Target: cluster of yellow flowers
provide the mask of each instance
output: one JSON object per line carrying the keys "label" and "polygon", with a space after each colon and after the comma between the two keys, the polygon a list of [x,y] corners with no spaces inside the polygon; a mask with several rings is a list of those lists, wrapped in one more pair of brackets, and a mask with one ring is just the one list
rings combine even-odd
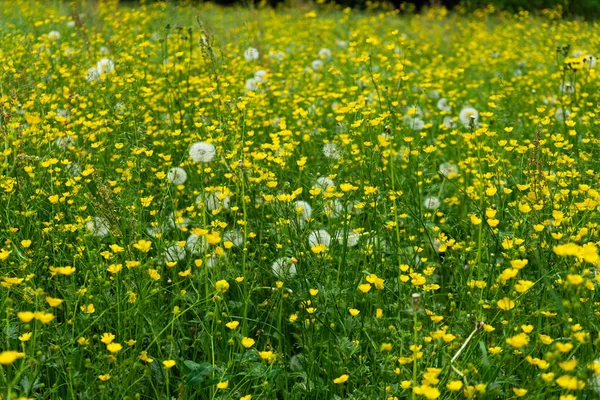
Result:
{"label": "cluster of yellow flowers", "polygon": [[502,13],[489,7],[469,15],[437,8],[410,15],[372,3],[362,12],[322,5],[291,9],[242,9],[157,3],[125,6],[114,0],[99,0],[96,9],[84,1],[41,6],[35,1],[18,0],[0,7],[0,144],[0,304],[3,317],[0,354],[0,398],[69,397],[76,393],[85,398],[415,398],[592,398],[600,393],[600,361],[594,353],[600,342],[600,302],[595,295],[600,284],[599,223],[600,206],[598,116],[600,112],[596,60],[598,23],[562,20],[558,8],[538,15]]}

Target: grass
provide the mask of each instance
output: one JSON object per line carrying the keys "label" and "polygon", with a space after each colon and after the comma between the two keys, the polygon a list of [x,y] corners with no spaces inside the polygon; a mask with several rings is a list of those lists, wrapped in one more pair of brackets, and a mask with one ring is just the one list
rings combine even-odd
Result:
{"label": "grass", "polygon": [[130,7],[110,1],[68,3],[4,2],[0,8],[0,137],[0,272],[2,315],[0,339],[0,387],[3,399],[164,399],[272,399],[529,398],[592,399],[600,390],[598,271],[598,81],[595,55],[600,44],[596,23],[562,19],[558,10],[513,15],[488,9],[469,14],[433,9],[418,15],[373,7],[362,12],[319,6],[276,10],[157,4]]}

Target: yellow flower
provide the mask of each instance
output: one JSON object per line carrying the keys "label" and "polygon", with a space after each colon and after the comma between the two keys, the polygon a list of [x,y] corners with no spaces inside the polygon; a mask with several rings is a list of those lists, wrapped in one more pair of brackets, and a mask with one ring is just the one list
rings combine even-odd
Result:
{"label": "yellow flower", "polygon": [[148,276],[152,279],[154,280],[158,280],[162,277],[156,269],[148,269],[147,272]]}
{"label": "yellow flower", "polygon": [[152,363],[154,360],[148,356],[146,351],[142,351],[139,356],[140,360],[148,363]]}
{"label": "yellow flower", "polygon": [[112,353],[118,353],[121,349],[122,351],[122,345],[118,343],[111,343],[106,346],[108,351]]}
{"label": "yellow flower", "polygon": [[162,364],[166,367],[165,368],[169,369],[176,365],[176,361],[174,360],[166,360],[162,362],[164,363]]}
{"label": "yellow flower", "polygon": [[24,312],[19,312],[18,311],[17,316],[21,322],[25,323],[29,323],[30,322],[34,319],[35,315],[33,312],[26,311]]}
{"label": "yellow flower", "polygon": [[227,389],[228,385],[228,380],[226,381],[220,382],[216,385],[218,389]]}
{"label": "yellow flower", "polygon": [[358,288],[361,292],[366,293],[370,291],[371,289],[371,285],[368,283],[364,284],[362,284],[358,286]]}
{"label": "yellow flower", "polygon": [[4,249],[1,249],[0,252],[0,261],[3,261],[7,259],[11,252]]}
{"label": "yellow flower", "polygon": [[250,400],[252,399],[252,395],[248,395],[241,397],[240,400]]}
{"label": "yellow flower", "polygon": [[510,299],[506,297],[497,302],[498,307],[503,310],[506,311],[513,309],[515,306],[515,302]]}
{"label": "yellow flower", "polygon": [[268,360],[273,356],[273,352],[271,351],[260,351],[259,354],[260,358],[264,360]]}
{"label": "yellow flower", "polygon": [[25,248],[29,248],[31,246],[32,242],[31,240],[23,240],[20,242],[23,247]]}
{"label": "yellow flower", "polygon": [[350,315],[354,317],[358,315],[361,312],[357,309],[352,308],[350,309],[349,310]]}
{"label": "yellow flower", "polygon": [[380,351],[390,352],[392,349],[392,344],[390,343],[382,343],[380,346]]}
{"label": "yellow flower", "polygon": [[0,364],[4,365],[8,365],[12,364],[16,360],[24,357],[24,353],[16,351],[4,351],[0,353]]}
{"label": "yellow flower", "polygon": [[48,295],[45,299],[46,301],[50,306],[51,307],[57,307],[61,305],[64,301],[64,300],[56,298],[53,298],[49,296]]}
{"label": "yellow flower", "polygon": [[255,344],[255,340],[251,338],[245,337],[244,337],[241,342],[242,346],[246,348],[250,348],[251,347]]}
{"label": "yellow flower", "polygon": [[460,390],[463,386],[463,382],[459,380],[455,380],[448,383],[446,386],[450,391],[456,391]]}
{"label": "yellow flower", "polygon": [[232,329],[232,330],[237,328],[239,326],[239,322],[237,321],[232,321],[225,324],[227,328]]}
{"label": "yellow flower", "polygon": [[520,333],[512,337],[506,339],[506,343],[510,345],[515,348],[519,349],[529,343],[529,336],[524,333]]}
{"label": "yellow flower", "polygon": [[347,374],[343,374],[337,378],[336,377],[333,381],[334,384],[342,384],[348,381],[349,377],[349,375]]}
{"label": "yellow flower", "polygon": [[109,380],[111,377],[111,375],[109,374],[102,374],[104,375],[99,375],[98,378],[102,381],[104,382]]}
{"label": "yellow flower", "polygon": [[51,322],[54,318],[54,315],[50,313],[40,312],[35,312],[34,315],[36,320],[37,320],[43,323],[43,324],[47,324]]}
{"label": "yellow flower", "polygon": [[107,345],[111,343],[112,343],[115,338],[115,335],[111,333],[104,333],[101,338],[101,342]]}
{"label": "yellow flower", "polygon": [[24,333],[17,338],[22,342],[25,342],[30,340],[32,336],[32,332],[26,332],[28,333]]}
{"label": "yellow flower", "polygon": [[142,252],[147,253],[150,249],[152,245],[152,242],[142,239],[136,243],[132,246]]}
{"label": "yellow flower", "polygon": [[71,266],[68,266],[64,267],[49,267],[49,269],[52,275],[56,275],[56,274],[68,276],[75,272],[76,268]]}
{"label": "yellow flower", "polygon": [[519,388],[513,388],[513,391],[517,397],[521,397],[525,396],[528,391],[527,389]]}
{"label": "yellow flower", "polygon": [[228,282],[225,280],[220,280],[216,282],[215,286],[217,291],[224,293],[228,290],[230,286]]}

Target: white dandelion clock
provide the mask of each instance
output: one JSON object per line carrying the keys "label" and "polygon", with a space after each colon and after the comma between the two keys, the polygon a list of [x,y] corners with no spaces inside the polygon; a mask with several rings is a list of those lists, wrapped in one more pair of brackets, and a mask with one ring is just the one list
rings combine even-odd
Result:
{"label": "white dandelion clock", "polygon": [[559,87],[559,90],[563,93],[567,94],[571,94],[574,93],[576,88],[575,85],[569,82],[565,82],[567,83],[561,83]]}
{"label": "white dandelion clock", "polygon": [[234,246],[240,246],[242,245],[244,241],[244,237],[240,232],[232,230],[228,230],[230,231],[226,231],[223,235],[223,240],[226,241],[232,242]]}
{"label": "white dandelion clock", "polygon": [[301,221],[304,221],[312,216],[312,208],[309,203],[308,203],[304,201],[300,200],[295,203],[295,212],[297,216]]}
{"label": "white dandelion clock", "polygon": [[451,111],[452,107],[449,104],[448,100],[446,98],[442,98],[437,101],[437,108],[441,111]]}
{"label": "white dandelion clock", "polygon": [[100,76],[97,69],[95,68],[89,68],[86,75],[86,80],[91,83],[91,82],[98,81],[100,80]]}
{"label": "white dandelion clock", "polygon": [[442,125],[449,129],[455,128],[456,124],[452,118],[453,117],[447,116],[445,116],[443,120]]}
{"label": "white dandelion clock", "polygon": [[82,171],[81,167],[77,163],[73,163],[66,166],[66,171],[72,176],[77,177],[75,176],[80,176]]}
{"label": "white dandelion clock", "polygon": [[335,185],[334,181],[327,177],[322,176],[324,177],[319,177],[316,182],[315,186],[320,188],[323,190],[327,190],[327,188],[331,187],[335,187]]}
{"label": "white dandelion clock", "polygon": [[311,66],[312,70],[318,70],[322,68],[324,64],[322,60],[318,59],[317,59],[313,61],[312,60]]}
{"label": "white dandelion clock", "polygon": [[324,212],[327,217],[332,218],[339,218],[343,210],[343,206],[341,202],[337,199],[333,199],[324,205]]}
{"label": "white dandelion clock", "polygon": [[70,28],[75,28],[76,24],[75,21],[71,20],[67,22],[67,27]]}
{"label": "white dandelion clock", "polygon": [[297,272],[295,264],[293,263],[291,259],[287,257],[283,257],[278,259],[273,262],[272,266],[272,270],[273,274],[281,279],[291,278],[295,276]]}
{"label": "white dandelion clock", "polygon": [[171,168],[167,174],[167,179],[172,183],[176,185],[180,185],[186,182],[187,178],[187,174],[185,170],[179,167],[173,167],[175,168]]}
{"label": "white dandelion clock", "polygon": [[258,59],[259,57],[259,52],[256,48],[250,47],[244,52],[244,58],[248,61],[253,61]]}
{"label": "white dandelion clock", "polygon": [[262,82],[266,81],[266,79],[267,71],[263,70],[257,70],[254,75],[254,79],[258,82]]}
{"label": "white dandelion clock", "polygon": [[49,32],[47,36],[50,41],[55,41],[59,40],[61,36],[59,31],[54,30],[50,32]]}
{"label": "white dandelion clock", "polygon": [[55,145],[61,150],[66,150],[70,147],[74,146],[76,142],[75,141],[70,135],[66,135],[66,136],[58,138],[55,141]]}
{"label": "white dandelion clock", "polygon": [[229,210],[230,206],[230,197],[225,195],[220,191],[216,191],[209,194],[206,198],[206,200],[203,199],[201,195],[197,197],[196,202],[200,204],[203,200],[208,211],[213,211],[217,209],[222,206],[224,209]]}
{"label": "white dandelion clock", "polygon": [[431,196],[425,199],[424,203],[424,207],[428,209],[433,210],[440,209],[438,208],[442,205],[440,201],[437,197]]}
{"label": "white dandelion clock", "polygon": [[464,127],[470,127],[472,123],[476,125],[479,117],[479,114],[477,110],[472,107],[465,107],[460,111],[459,115],[459,119],[461,123],[462,123]]}
{"label": "white dandelion clock", "polygon": [[588,68],[595,68],[595,67],[597,63],[597,58],[592,55],[587,55],[584,59],[583,61],[584,65]]}
{"label": "white dandelion clock", "polygon": [[570,112],[569,110],[566,110],[562,108],[558,108],[555,112],[555,119],[558,121],[562,122],[569,118]]}
{"label": "white dandelion clock", "polygon": [[208,248],[208,244],[205,237],[196,235],[197,234],[191,234],[186,241],[185,248],[193,255],[198,255],[206,252]]}
{"label": "white dandelion clock", "polygon": [[332,55],[332,53],[330,49],[326,48],[321,48],[318,53],[319,57],[324,58],[330,58]]}
{"label": "white dandelion clock", "polygon": [[258,86],[257,81],[255,78],[251,78],[246,81],[245,86],[246,91],[256,91],[258,90]]}
{"label": "white dandelion clock", "polygon": [[440,164],[439,169],[440,173],[446,177],[446,178],[451,179],[455,177],[458,173],[458,167],[454,164],[447,162]]}
{"label": "white dandelion clock", "polygon": [[326,230],[320,229],[322,230],[316,230],[311,232],[308,237],[308,242],[310,247],[313,247],[319,244],[326,245],[324,246],[329,247],[331,242],[331,236]]}
{"label": "white dandelion clock", "polygon": [[197,142],[192,145],[189,151],[189,155],[192,160],[197,163],[204,162],[202,163],[207,163],[213,160],[215,156],[216,152],[215,145],[204,142]]}
{"label": "white dandelion clock", "polygon": [[343,230],[342,231],[338,231],[336,234],[336,238],[339,244],[343,246],[344,242],[345,240],[348,247],[353,247],[357,245],[359,241],[360,237],[361,236],[357,233],[353,231],[349,231],[345,234]]}
{"label": "white dandelion clock", "polygon": [[413,118],[415,119],[412,119],[410,126],[414,131],[420,131],[424,129],[425,123],[422,119],[418,118]]}
{"label": "white dandelion clock", "polygon": [[331,143],[326,143],[323,147],[323,154],[328,158],[332,159],[336,159],[336,160],[340,158],[342,154],[341,150],[337,144]]}
{"label": "white dandelion clock", "polygon": [[102,238],[106,236],[110,233],[108,222],[107,220],[101,217],[95,217],[88,221],[87,221],[85,226],[92,235],[96,237]]}
{"label": "white dandelion clock", "polygon": [[180,247],[180,246],[176,244],[171,246],[169,246],[166,250],[165,248],[164,259],[168,262],[175,262],[183,260],[186,256],[186,250],[184,247]]}
{"label": "white dandelion clock", "polygon": [[96,68],[99,75],[106,74],[112,72],[114,69],[114,62],[108,58],[104,58],[97,62],[97,64]]}

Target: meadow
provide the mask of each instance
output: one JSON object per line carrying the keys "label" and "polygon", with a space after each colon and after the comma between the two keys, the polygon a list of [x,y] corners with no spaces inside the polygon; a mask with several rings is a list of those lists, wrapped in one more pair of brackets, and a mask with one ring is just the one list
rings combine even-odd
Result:
{"label": "meadow", "polygon": [[511,14],[489,8],[470,13],[435,8],[419,14],[372,5],[361,11],[323,5],[279,9],[155,3],[132,6],[114,1],[37,2],[21,0],[0,2],[0,399],[562,399],[592,399],[600,397],[599,212],[600,208],[599,81],[596,56],[600,48],[599,23],[563,19],[559,9]]}

